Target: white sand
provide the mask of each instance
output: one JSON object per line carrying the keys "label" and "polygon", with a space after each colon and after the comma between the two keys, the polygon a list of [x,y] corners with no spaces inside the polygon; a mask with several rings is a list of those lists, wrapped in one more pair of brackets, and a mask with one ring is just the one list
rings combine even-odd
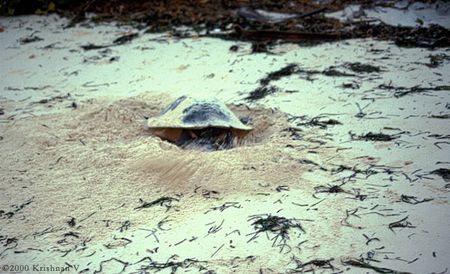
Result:
{"label": "white sand", "polygon": [[[428,55],[442,53],[447,50],[400,49],[388,43],[369,40],[346,41],[305,48],[289,45],[277,47],[278,55],[248,54],[250,45],[242,43],[238,54],[227,51],[235,43],[209,39],[178,40],[168,37],[162,42],[149,40],[157,35],[144,35],[127,45],[112,48],[107,57],[97,60],[100,51],[84,52],[79,45],[107,42],[133,28],[106,26],[62,30],[63,20],[53,17],[31,17],[0,18],[0,24],[6,31],[1,33],[0,102],[5,114],[0,117],[0,211],[0,263],[57,266],[70,264],[72,272],[118,273],[124,266],[117,259],[129,263],[123,272],[130,273],[152,260],[156,266],[169,260],[183,263],[177,271],[192,272],[214,270],[218,273],[277,273],[294,271],[298,264],[316,259],[331,260],[334,270],[308,264],[301,270],[305,271],[362,273],[363,269],[343,265],[342,261],[349,257],[372,259],[367,262],[373,265],[417,273],[447,271],[450,254],[448,228],[450,224],[449,193],[444,180],[429,171],[449,167],[448,144],[436,135],[449,135],[450,127],[447,119],[435,119],[430,116],[448,114],[449,91],[435,91],[395,98],[387,91],[375,88],[391,81],[394,86],[421,86],[449,85],[449,61],[434,70],[427,67]],[[151,135],[142,128],[143,117],[155,115],[176,97],[186,93],[198,96],[215,96],[227,102],[239,117],[250,116],[255,130],[243,146],[226,151],[206,152],[180,149]],[[261,105],[237,106],[258,85],[257,80],[289,63],[298,63],[306,69],[322,70],[330,66],[356,61],[380,66],[384,72],[348,78],[315,75],[312,82],[296,75],[271,83],[285,90],[300,90],[296,93],[279,92],[260,101]],[[274,233],[263,233],[249,243],[255,230],[249,217],[256,214],[267,214],[297,219],[306,232],[291,228],[284,248],[273,242]],[[313,117],[320,114],[343,123],[326,129],[295,125],[285,113]],[[398,139],[389,142],[351,141],[349,131],[359,134],[370,132],[393,134],[403,132]],[[162,197],[176,198],[170,204],[135,210],[141,203],[139,199],[149,202]],[[314,187],[341,184],[345,193],[315,193]],[[16,40],[36,31],[43,41],[21,45]],[[401,194],[434,200],[416,205],[401,202]],[[407,217],[413,228],[389,228],[389,224]],[[294,140],[286,128],[297,127],[302,140]],[[352,81],[360,85],[359,89],[343,89],[340,85]],[[362,118],[354,117],[358,111],[357,102],[366,115]],[[44,105],[33,102],[54,97]],[[53,42],[60,48],[42,49]],[[112,56],[120,56],[119,61],[108,63]],[[360,172],[341,170],[340,165]],[[225,204],[224,210],[210,210]],[[203,261],[190,264],[186,259]],[[364,235],[377,239],[368,242]],[[69,106],[76,101],[76,110]],[[67,223],[74,217],[74,226]],[[358,195],[368,195],[361,201]]]}

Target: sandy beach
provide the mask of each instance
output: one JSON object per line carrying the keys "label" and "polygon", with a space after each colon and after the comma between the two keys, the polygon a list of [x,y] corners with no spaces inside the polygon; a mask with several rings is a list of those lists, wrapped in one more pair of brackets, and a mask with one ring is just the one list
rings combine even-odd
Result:
{"label": "sandy beach", "polygon": [[[63,28],[66,19],[50,16],[1,17],[0,86],[0,264],[29,266],[19,273],[46,273],[66,271],[72,273],[288,273],[447,273],[450,266],[449,147],[450,61],[446,59],[431,69],[429,56],[448,55],[448,49],[399,48],[391,42],[368,39],[345,40],[306,47],[290,44],[276,45],[270,53],[251,54],[251,43],[205,38],[177,38],[166,34],[146,34],[134,27],[111,23]],[[213,151],[180,148],[151,134],[144,126],[144,117],[153,117],[179,96],[218,97],[240,118],[247,118],[254,130],[232,149]],[[268,82],[276,91],[256,100],[246,99],[271,72],[279,71],[293,64],[297,65],[293,73]],[[91,43],[104,43],[128,32],[139,33],[140,37],[127,44],[104,50],[85,51],[81,46]],[[37,42],[21,44],[20,38],[34,36],[42,38]],[[353,69],[357,63],[377,68],[370,72]],[[339,76],[323,73],[330,69],[338,70]],[[238,51],[229,51],[232,45],[238,45]],[[43,271],[32,270],[35,265]]]}

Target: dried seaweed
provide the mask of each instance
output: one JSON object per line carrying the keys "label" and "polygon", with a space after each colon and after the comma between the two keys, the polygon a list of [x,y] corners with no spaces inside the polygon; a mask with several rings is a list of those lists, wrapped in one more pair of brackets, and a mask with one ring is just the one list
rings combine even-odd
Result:
{"label": "dried seaweed", "polygon": [[175,255],[173,255],[164,263],[154,261],[149,258],[147,258],[151,261],[147,264],[140,267],[140,271],[146,271],[151,270],[157,272],[158,272],[165,269],[170,269],[170,270],[172,274],[176,273],[179,268],[186,269],[193,267],[197,268],[199,272],[200,271],[207,270],[207,268],[202,265],[208,263],[205,261],[201,261],[194,259],[192,259],[188,258],[182,261],[180,261],[174,260],[179,256]]}
{"label": "dried seaweed", "polygon": [[131,225],[131,222],[128,220],[127,220],[123,222],[118,229],[121,233],[122,232],[129,229]]}
{"label": "dried seaweed", "polygon": [[287,191],[291,190],[289,188],[289,186],[285,185],[279,185],[281,186],[277,186],[275,190],[278,192]]}
{"label": "dried seaweed", "polygon": [[328,171],[328,169],[313,161],[309,159],[298,159],[298,162],[301,164],[305,164],[312,165],[317,167],[321,170],[324,171]]}
{"label": "dried seaweed", "polygon": [[344,64],[344,66],[353,71],[359,73],[372,73],[376,72],[377,73],[381,72],[381,70],[379,67],[367,64],[363,64],[359,62],[354,62],[356,63],[348,63]]}
{"label": "dried seaweed", "polygon": [[76,219],[74,217],[70,217],[72,218],[68,221],[67,220],[67,224],[70,226],[68,227],[74,227],[76,224]]}
{"label": "dried seaweed", "polygon": [[397,135],[390,135],[382,133],[375,133],[369,132],[365,134],[361,135],[357,135],[351,132],[349,132],[350,135],[352,140],[374,141],[381,141],[385,142],[394,140],[395,139],[399,138],[399,136]]}
{"label": "dried seaweed", "polygon": [[439,168],[432,171],[429,173],[432,174],[437,175],[443,178],[445,182],[449,182],[450,180],[450,169],[443,168]]}
{"label": "dried seaweed", "polygon": [[211,258],[215,256],[213,255],[216,255],[221,248],[222,250],[222,247],[226,244],[223,244],[217,248],[211,256]]}
{"label": "dried seaweed", "polygon": [[342,188],[342,187],[337,185],[333,185],[331,186],[318,186],[314,187],[314,191],[316,191],[316,193],[338,193],[345,192]]}
{"label": "dried seaweed", "polygon": [[401,197],[401,201],[405,202],[406,203],[412,204],[414,205],[426,202],[434,200],[433,198],[426,198],[421,200],[414,196],[403,195],[402,193]]}
{"label": "dried seaweed", "polygon": [[132,34],[127,34],[122,36],[118,38],[113,41],[113,44],[118,45],[123,45],[123,44],[131,42],[131,41],[139,36],[139,34],[137,33],[130,33]]}
{"label": "dried seaweed", "polygon": [[258,237],[260,233],[269,233],[274,234],[273,238],[271,239],[273,242],[272,246],[276,246],[278,243],[281,247],[281,252],[286,245],[287,240],[289,240],[289,231],[292,229],[296,229],[301,232],[306,233],[298,220],[293,218],[292,219],[288,219],[284,217],[275,216],[268,214],[263,214],[261,215],[256,215],[250,216],[249,221],[253,221],[252,224],[254,226],[255,232],[248,235],[252,235],[248,242],[252,241]]}
{"label": "dried seaweed", "polygon": [[438,114],[434,114],[429,116],[430,118],[441,119],[450,119],[450,114],[444,114],[436,115]]}
{"label": "dried seaweed", "polygon": [[342,125],[342,123],[337,120],[333,119],[330,119],[322,120],[323,117],[319,116],[316,116],[305,122],[303,122],[297,123],[297,126],[306,126],[315,127],[315,126],[325,129],[329,126],[340,125]]}
{"label": "dried seaweed", "polygon": [[32,104],[45,104],[56,101],[58,102],[62,102],[66,99],[72,98],[70,93],[65,94],[67,95],[60,95],[52,97],[48,99],[43,99],[39,101],[31,103]]}
{"label": "dried seaweed", "polygon": [[303,136],[297,132],[301,132],[302,130],[297,128],[291,127],[288,128],[282,130],[285,131],[286,131],[290,133],[290,138],[293,140],[303,140]]}
{"label": "dried seaweed", "polygon": [[212,190],[202,189],[202,196],[207,199],[220,199],[217,197],[220,193],[218,191]]}
{"label": "dried seaweed", "polygon": [[269,43],[261,41],[256,41],[258,42],[253,42],[251,46],[251,52],[254,53],[265,53],[270,54],[269,47]]}
{"label": "dried seaweed", "polygon": [[448,133],[447,135],[441,134],[431,134],[426,137],[429,137],[437,139],[450,139],[450,135]]}
{"label": "dried seaweed", "polygon": [[323,71],[322,74],[326,76],[335,77],[352,77],[356,76],[356,75],[340,71],[335,68],[337,67],[331,66]]}
{"label": "dried seaweed", "polygon": [[360,218],[360,216],[356,214],[361,207],[356,207],[358,208],[347,210],[346,211],[346,217],[345,217],[341,220],[341,224],[344,226],[346,226],[358,229],[362,229],[364,227],[358,226],[356,226],[349,223],[348,221],[351,216],[356,216],[354,217]]}
{"label": "dried seaweed", "polygon": [[403,272],[394,270],[387,268],[374,266],[367,263],[362,260],[363,259],[359,260],[355,258],[348,258],[350,259],[342,260],[342,262],[343,264],[367,269],[370,269],[378,273],[393,274],[411,274],[408,272]]}
{"label": "dried seaweed", "polygon": [[268,85],[271,81],[275,81],[280,79],[283,77],[289,76],[300,71],[300,68],[295,64],[288,64],[288,65],[276,71],[270,73],[265,77],[260,80],[261,85]]}
{"label": "dried seaweed", "polygon": [[82,44],[81,48],[86,51],[100,49],[106,48],[110,46],[111,45],[97,45],[90,43],[89,44],[83,45]]}
{"label": "dried seaweed", "polygon": [[96,270],[93,272],[94,274],[99,273],[103,273],[103,266],[105,263],[112,262],[114,261],[119,263],[123,265],[121,272],[124,272],[127,267],[129,264],[130,263],[121,260],[114,257],[111,258],[107,260],[104,260],[100,262],[100,266],[99,270]]}
{"label": "dried seaweed", "polygon": [[214,222],[206,225],[214,224],[214,225],[211,226],[208,230],[206,235],[205,236],[205,237],[209,235],[210,234],[214,234],[221,230],[223,228],[223,224],[225,220],[222,220],[220,224],[216,225],[214,223],[216,222]]}
{"label": "dried seaweed", "polygon": [[331,185],[325,186],[322,185],[314,187],[314,189],[316,194],[319,193],[332,193],[336,194],[339,193],[343,193],[354,194],[345,190],[340,186],[342,185]]}
{"label": "dried seaweed", "polygon": [[365,234],[362,234],[365,239],[366,239],[366,243],[364,244],[368,245],[370,242],[375,241],[380,241],[380,239],[376,237],[370,237]]}
{"label": "dried seaweed", "polygon": [[394,231],[394,228],[415,228],[415,226],[413,226],[411,222],[408,221],[408,216],[406,216],[406,217],[398,221],[393,222],[388,225],[389,229],[393,231]]}
{"label": "dried seaweed", "polygon": [[443,61],[450,61],[450,56],[444,53],[440,53],[442,54],[434,54],[436,55],[431,54],[428,56],[430,60],[431,61],[427,64],[424,64],[427,66],[431,68],[436,68],[440,66],[445,62]]}
{"label": "dried seaweed", "polygon": [[220,206],[214,207],[213,207],[206,211],[205,213],[210,213],[208,212],[213,211],[220,210],[218,211],[222,212],[226,209],[231,208],[241,208],[241,204],[240,206],[239,202],[227,202]]}
{"label": "dried seaweed", "polygon": [[421,93],[431,91],[450,91],[450,86],[446,85],[443,85],[431,87],[422,87],[419,85],[408,88],[406,87],[397,86],[397,87],[389,85],[383,84],[379,85],[378,88],[385,90],[394,90],[393,94],[395,98],[399,98],[407,95]]}
{"label": "dried seaweed", "polygon": [[141,199],[140,198],[141,205],[133,209],[135,210],[139,210],[152,207],[157,205],[161,206],[165,206],[167,211],[172,207],[172,203],[173,201],[177,201],[178,202],[179,200],[175,198],[164,196],[162,197],[150,202],[146,202]]}
{"label": "dried seaweed", "polygon": [[331,258],[329,259],[315,259],[308,261],[304,263],[298,262],[296,263],[298,264],[296,270],[302,270],[307,266],[311,266],[318,267],[324,269],[329,269],[334,270],[335,268],[331,263],[334,259],[335,258]]}
{"label": "dried seaweed", "polygon": [[42,41],[43,39],[37,36],[35,36],[31,35],[31,36],[19,39],[20,44],[22,45],[35,42]]}
{"label": "dried seaweed", "polygon": [[30,198],[30,199],[19,205],[14,205],[11,207],[15,208],[11,211],[0,210],[0,218],[4,218],[9,219],[19,212],[26,206],[32,203],[34,199],[34,197]]}
{"label": "dried seaweed", "polygon": [[253,101],[261,99],[271,94],[273,94],[279,90],[277,87],[273,86],[261,86],[250,92],[250,94],[246,97],[245,98],[246,100]]}
{"label": "dried seaweed", "polygon": [[234,30],[236,32],[229,38],[236,38],[247,41],[272,41],[281,40],[284,42],[317,42],[331,40],[337,40],[341,38],[341,35],[337,33],[324,33],[300,31],[290,31],[268,30],[246,30],[241,27],[237,25]]}

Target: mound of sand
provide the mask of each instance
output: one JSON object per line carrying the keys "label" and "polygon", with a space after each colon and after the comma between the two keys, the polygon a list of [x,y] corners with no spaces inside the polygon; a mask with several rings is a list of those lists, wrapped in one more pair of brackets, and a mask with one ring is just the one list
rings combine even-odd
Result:
{"label": "mound of sand", "polygon": [[[134,224],[146,225],[148,220],[144,213],[132,211],[144,200],[153,200],[159,196],[189,197],[200,204],[206,198],[223,199],[231,195],[244,195],[258,192],[269,186],[287,185],[305,188],[305,182],[300,182],[301,173],[318,167],[300,161],[300,151],[311,145],[292,137],[293,132],[287,121],[287,116],[277,111],[257,107],[250,109],[242,105],[229,107],[240,117],[249,117],[254,130],[246,137],[240,146],[229,150],[207,152],[193,149],[185,150],[151,135],[143,126],[144,116],[154,116],[172,100],[169,96],[141,96],[112,102],[90,101],[66,112],[26,118],[20,118],[1,124],[2,139],[1,178],[2,197],[0,207],[6,212],[10,208],[30,201],[10,218],[2,218],[2,234],[18,240],[18,247],[37,248],[54,244],[58,237],[72,228],[67,224],[74,217],[78,235],[85,235],[76,241],[100,241],[110,236],[111,230],[126,220]],[[58,231],[54,236],[37,241],[28,241],[41,232]],[[195,211],[195,202],[188,211]]]}

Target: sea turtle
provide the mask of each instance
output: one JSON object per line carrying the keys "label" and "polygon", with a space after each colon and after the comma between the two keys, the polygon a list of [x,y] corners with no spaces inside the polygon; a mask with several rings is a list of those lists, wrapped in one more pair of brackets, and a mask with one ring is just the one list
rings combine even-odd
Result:
{"label": "sea turtle", "polygon": [[181,96],[169,105],[156,117],[147,119],[147,126],[156,136],[174,143],[181,147],[185,147],[189,145],[198,145],[209,150],[229,148],[233,146],[233,139],[245,136],[252,128],[242,123],[235,115],[225,104],[215,98],[209,99],[196,99],[192,97],[185,96]]}

